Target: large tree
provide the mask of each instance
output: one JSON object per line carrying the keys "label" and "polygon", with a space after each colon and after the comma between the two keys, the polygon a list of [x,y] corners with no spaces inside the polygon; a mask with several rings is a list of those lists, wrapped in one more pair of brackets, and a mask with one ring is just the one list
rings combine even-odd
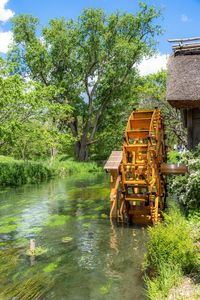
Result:
{"label": "large tree", "polygon": [[107,16],[102,9],[85,9],[77,21],[72,20],[67,21],[63,18],[50,20],[48,27],[43,27],[39,30],[39,20],[29,15],[20,15],[13,19],[14,45],[9,58],[17,62],[15,71],[42,83],[47,86],[54,85],[63,88],[63,93],[55,100],[60,104],[69,103],[73,108],[73,114],[71,119],[63,118],[63,126],[70,127],[73,135],[76,140],[75,151],[76,159],[83,161],[88,159],[88,147],[95,142],[95,135],[102,120],[112,106],[113,110],[121,102],[125,106],[131,95],[132,87],[136,73],[136,64],[145,56],[151,55],[154,47],[154,38],[160,31],[160,27],[154,23],[159,14],[155,7],[150,7],[140,2],[140,10],[135,15],[130,13],[121,14],[117,12]]}

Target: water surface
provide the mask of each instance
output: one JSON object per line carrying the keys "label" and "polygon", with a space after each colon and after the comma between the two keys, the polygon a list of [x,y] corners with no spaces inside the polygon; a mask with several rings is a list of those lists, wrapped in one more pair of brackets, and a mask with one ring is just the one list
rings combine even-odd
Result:
{"label": "water surface", "polygon": [[[1,191],[0,196],[0,300],[29,300],[33,299],[54,300],[102,300],[122,300],[144,300],[141,266],[145,249],[146,233],[145,228],[118,226],[110,223],[109,216],[109,201],[108,178],[103,175],[88,174],[61,179],[57,179],[38,185],[25,186],[14,189],[9,188]],[[40,247],[46,252],[38,257],[30,257],[26,254],[30,239],[36,239],[36,246]],[[68,238],[68,242],[63,238]]]}

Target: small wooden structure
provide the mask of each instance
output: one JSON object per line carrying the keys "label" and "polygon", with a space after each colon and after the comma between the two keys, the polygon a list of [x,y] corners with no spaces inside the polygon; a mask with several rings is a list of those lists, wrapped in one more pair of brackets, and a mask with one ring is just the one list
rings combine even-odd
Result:
{"label": "small wooden structure", "polygon": [[167,99],[170,104],[175,108],[180,109],[182,114],[184,124],[187,129],[188,133],[188,148],[192,149],[200,143],[200,38],[192,38],[188,39],[182,39],[170,40],[168,41],[176,44],[172,46],[173,52],[169,59],[167,71],[168,71],[167,82]]}
{"label": "small wooden structure", "polygon": [[166,174],[184,174],[187,170],[185,166],[169,165],[166,164],[166,157],[164,135],[164,128],[163,121],[160,110],[156,109],[152,110],[139,110],[133,111],[129,118],[126,129],[124,138],[124,142],[122,151],[113,151],[104,167],[110,174],[110,217],[119,219],[123,221],[131,221],[138,224],[155,224],[160,221],[165,204],[165,199],[166,195],[165,188],[165,178]]}

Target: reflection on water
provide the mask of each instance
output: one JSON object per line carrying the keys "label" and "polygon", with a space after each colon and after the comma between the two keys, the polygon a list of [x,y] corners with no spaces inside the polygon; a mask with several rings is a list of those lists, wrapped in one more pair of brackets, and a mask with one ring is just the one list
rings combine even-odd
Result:
{"label": "reflection on water", "polygon": [[[40,299],[47,300],[83,300],[120,299],[131,300],[144,299],[141,268],[147,231],[143,228],[119,226],[109,222],[109,201],[108,178],[103,175],[88,175],[84,177],[72,176],[68,178],[53,180],[47,183],[4,190],[0,194],[0,299],[5,300],[9,299],[22,300]],[[36,245],[47,251],[43,255],[33,258],[26,255],[29,242],[33,237],[36,241]]]}

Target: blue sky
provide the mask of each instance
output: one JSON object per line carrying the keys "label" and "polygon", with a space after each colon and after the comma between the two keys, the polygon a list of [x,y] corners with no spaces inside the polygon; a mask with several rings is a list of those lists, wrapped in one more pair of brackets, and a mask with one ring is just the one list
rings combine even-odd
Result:
{"label": "blue sky", "polygon": [[[105,9],[106,13],[114,12],[118,9],[122,12],[130,12],[135,13],[138,8],[138,1],[130,0],[70,0],[72,1],[64,0],[0,0],[0,51],[5,53],[7,49],[7,45],[12,38],[12,34],[10,30],[10,21],[12,16],[24,13],[32,14],[40,19],[41,24],[47,24],[49,19],[63,16],[67,18],[77,18],[81,13],[84,8],[92,7]],[[200,36],[200,0],[162,0],[150,0],[146,2],[150,5],[154,5],[159,8],[161,8],[163,17],[158,20],[164,31],[164,34],[158,38],[159,43],[157,47],[158,53],[158,58],[157,63],[162,65],[166,63],[166,54],[171,53],[171,46],[166,40],[170,38],[185,38],[189,37]],[[152,66],[156,64],[156,61],[153,61]]]}

